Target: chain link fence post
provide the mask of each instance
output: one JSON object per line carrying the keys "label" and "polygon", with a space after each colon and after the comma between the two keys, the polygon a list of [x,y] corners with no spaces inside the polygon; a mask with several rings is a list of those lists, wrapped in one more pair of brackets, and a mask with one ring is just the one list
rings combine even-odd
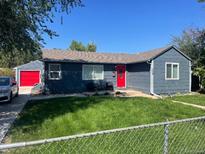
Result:
{"label": "chain link fence post", "polygon": [[169,125],[168,124],[164,124],[164,154],[168,154],[168,146],[169,132],[169,128],[168,130]]}

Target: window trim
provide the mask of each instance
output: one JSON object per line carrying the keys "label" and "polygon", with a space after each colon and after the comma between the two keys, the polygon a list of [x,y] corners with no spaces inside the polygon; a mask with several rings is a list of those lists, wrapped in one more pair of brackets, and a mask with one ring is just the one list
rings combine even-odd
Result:
{"label": "window trim", "polygon": [[[87,64],[83,64],[82,67],[82,80],[89,81],[89,80],[91,81],[94,80],[92,81],[99,80],[104,80],[104,65],[99,65]],[[100,79],[93,79],[95,78],[90,79],[86,79],[84,74],[85,72],[85,67],[87,66],[92,66],[93,71],[94,69],[94,67],[98,66],[102,67],[102,78]]]}
{"label": "window trim", "polygon": [[[61,80],[62,79],[62,75],[61,72],[62,74],[61,68],[61,64],[51,63],[49,64],[48,65],[48,72],[49,70],[48,75],[49,80]],[[52,65],[58,65],[60,69],[60,71],[50,71],[51,64]],[[51,72],[58,72],[59,74],[59,78],[52,78],[50,75]]]}
{"label": "window trim", "polygon": [[[171,62],[165,62],[165,80],[179,80],[179,75],[180,77],[179,72],[180,68],[179,63]],[[177,74],[177,78],[173,78],[173,65],[177,65],[178,67]],[[167,65],[170,64],[171,66],[171,78],[167,78]]]}

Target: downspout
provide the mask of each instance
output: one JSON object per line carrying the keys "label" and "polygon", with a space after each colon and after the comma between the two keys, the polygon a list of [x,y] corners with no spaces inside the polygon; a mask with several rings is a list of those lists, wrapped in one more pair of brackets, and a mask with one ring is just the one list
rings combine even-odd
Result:
{"label": "downspout", "polygon": [[153,73],[154,69],[154,60],[150,60],[146,62],[149,64],[150,64],[150,94],[161,99],[162,99],[162,96],[158,95],[159,94],[154,93],[154,71]]}
{"label": "downspout", "polygon": [[150,94],[161,99],[163,98],[163,97],[153,92]]}
{"label": "downspout", "polygon": [[191,61],[189,61],[189,92],[191,92],[192,80],[192,71],[191,67],[192,67]]}

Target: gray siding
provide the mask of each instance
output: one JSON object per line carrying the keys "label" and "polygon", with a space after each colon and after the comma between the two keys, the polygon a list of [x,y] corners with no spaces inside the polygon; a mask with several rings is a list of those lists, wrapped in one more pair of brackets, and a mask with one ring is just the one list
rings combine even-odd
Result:
{"label": "gray siding", "polygon": [[[101,82],[100,80],[98,81],[88,81],[82,80],[82,64],[80,63],[59,63],[61,64],[62,78],[61,80],[49,80],[48,77],[48,66],[49,62],[45,62],[45,75],[46,81],[45,79],[45,84],[48,89],[50,93],[68,93],[81,92],[86,91],[86,85],[90,82]],[[116,80],[114,76],[113,78],[113,71],[115,71],[115,65],[111,64],[104,64],[104,80],[112,82],[115,87],[116,84]]]}
{"label": "gray siding", "polygon": [[[157,94],[167,94],[180,93],[184,93],[189,92],[189,76],[190,78],[189,71],[189,60],[182,55],[174,49],[173,48],[161,55],[155,59],[154,60],[154,92]],[[165,62],[170,62],[179,63],[179,80],[165,80]]]}
{"label": "gray siding", "polygon": [[131,64],[127,65],[127,88],[130,88],[140,90],[144,92],[149,93],[150,91],[150,64],[146,63],[139,63],[137,64]]}

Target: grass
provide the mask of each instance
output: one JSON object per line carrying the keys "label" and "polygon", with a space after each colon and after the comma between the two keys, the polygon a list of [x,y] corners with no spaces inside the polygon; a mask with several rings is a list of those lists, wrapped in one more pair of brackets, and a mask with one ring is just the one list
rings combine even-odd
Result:
{"label": "grass", "polygon": [[190,95],[180,96],[176,96],[170,99],[174,100],[179,101],[180,101],[184,102],[198,105],[205,106],[205,95],[203,94],[196,94],[194,95]]}
{"label": "grass", "polygon": [[[18,148],[10,151],[7,153],[17,153],[21,154],[34,153],[49,153],[53,154],[60,153],[84,153],[88,154],[105,153],[111,153],[115,154],[120,153],[126,154],[135,153],[163,153],[164,147],[164,127],[162,124],[161,126],[145,128],[143,129],[137,129],[125,131],[116,132],[108,134],[100,134],[93,136],[88,137],[71,139],[72,140],[61,141],[43,144],[35,146],[28,146],[24,148]],[[205,129],[204,120],[199,120],[199,121],[179,123],[167,126],[169,130],[168,153],[205,153],[205,143],[204,145],[205,132],[204,134]]]}
{"label": "grass", "polygon": [[25,141],[41,139],[45,138],[58,137],[68,135],[91,132],[101,130],[125,127],[138,125],[159,122],[169,120],[173,120],[194,117],[204,115],[205,113],[203,110],[197,109],[192,107],[179,104],[173,103],[169,100],[156,100],[145,98],[138,97],[136,98],[124,98],[102,97],[88,97],[84,98],[70,97],[65,98],[61,98],[48,100],[38,101],[32,103],[28,103],[25,107],[23,111],[12,127],[8,137],[9,142]]}

